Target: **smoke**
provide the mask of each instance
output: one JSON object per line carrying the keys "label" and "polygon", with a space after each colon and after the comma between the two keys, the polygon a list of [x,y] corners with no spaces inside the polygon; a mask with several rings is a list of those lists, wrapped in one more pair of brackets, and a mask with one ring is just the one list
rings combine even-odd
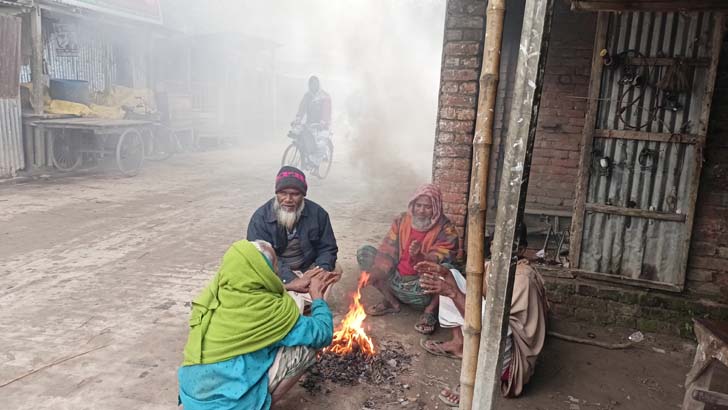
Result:
{"label": "smoke", "polygon": [[306,79],[313,73],[321,78],[322,87],[332,96],[334,141],[339,160],[347,161],[372,180],[383,179],[396,173],[399,184],[412,186],[429,179],[435,131],[439,77],[445,8],[445,0],[294,0],[258,1],[221,0],[202,2],[188,0],[183,7],[175,2],[174,12],[186,14],[181,19],[190,31],[204,33],[229,31],[274,41],[280,46],[275,51],[278,95],[275,133],[282,139],[306,88]]}

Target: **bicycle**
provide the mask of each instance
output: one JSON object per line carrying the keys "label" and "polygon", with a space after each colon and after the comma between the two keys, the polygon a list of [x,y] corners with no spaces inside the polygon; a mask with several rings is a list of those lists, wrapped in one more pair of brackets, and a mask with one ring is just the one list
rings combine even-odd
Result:
{"label": "bicycle", "polygon": [[[309,172],[313,175],[320,179],[326,178],[330,171],[333,160],[333,143],[331,139],[331,133],[326,130],[318,130],[316,126],[309,126],[301,124],[292,123],[292,127],[287,136],[293,140],[285,150],[282,157],[281,166],[293,166]],[[311,154],[307,152],[306,145],[304,138],[312,136],[319,152]],[[311,156],[320,156],[320,158],[313,157]]]}

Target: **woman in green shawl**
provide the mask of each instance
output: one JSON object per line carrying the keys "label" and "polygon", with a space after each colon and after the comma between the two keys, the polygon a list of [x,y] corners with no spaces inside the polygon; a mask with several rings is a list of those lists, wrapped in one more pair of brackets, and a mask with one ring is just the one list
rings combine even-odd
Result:
{"label": "woman in green shawl", "polygon": [[240,241],[233,244],[224,255],[221,267],[211,282],[193,301],[188,340],[184,352],[184,362],[179,371],[179,396],[185,410],[230,410],[267,409],[295,384],[306,368],[314,363],[317,350],[330,344],[333,332],[332,314],[322,298],[324,289],[336,280],[335,275],[322,271],[311,278],[308,290],[313,299],[311,316],[303,316],[298,305],[285,290],[273,267],[278,266],[275,253],[270,245],[263,241]]}

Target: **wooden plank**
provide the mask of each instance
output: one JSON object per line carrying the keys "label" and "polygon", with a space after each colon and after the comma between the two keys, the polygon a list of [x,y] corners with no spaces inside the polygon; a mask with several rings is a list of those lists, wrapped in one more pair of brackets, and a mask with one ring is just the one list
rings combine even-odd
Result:
{"label": "wooden plank", "polygon": [[662,12],[673,11],[697,11],[728,10],[728,4],[723,0],[618,0],[572,0],[571,5],[572,10],[577,11],[607,12],[638,11],[658,11]]}
{"label": "wooden plank", "polygon": [[42,114],[44,110],[43,88],[44,86],[43,75],[43,51],[42,28],[41,11],[40,7],[36,5],[32,10],[30,14],[31,42],[32,53],[31,64],[31,77],[32,85],[31,104],[35,114]]}
{"label": "wooden plank", "polygon": [[692,393],[693,399],[700,402],[716,406],[728,407],[728,394],[707,390],[696,388]]}
{"label": "wooden plank", "polygon": [[630,130],[595,129],[594,138],[626,139],[627,140],[652,141],[670,143],[695,144],[704,143],[705,139],[705,136],[690,134],[647,132]]}
{"label": "wooden plank", "polygon": [[21,58],[21,54],[20,49],[21,45],[21,19],[14,16],[6,16],[0,15],[0,57],[0,90],[0,98],[5,99],[17,99],[19,94],[19,85]]}
{"label": "wooden plank", "polygon": [[[700,179],[703,163],[703,151],[708,128],[718,66],[725,28],[725,14],[717,13],[713,15],[714,23],[710,45],[711,51],[710,56],[711,62],[705,78],[705,91],[703,97],[697,132],[702,138],[702,142],[695,145],[695,161],[692,165],[693,170],[689,187],[688,202],[690,207],[687,213],[685,235],[679,248],[681,269],[686,273],[690,249],[697,197],[699,191]],[[680,286],[684,285],[686,274],[681,276]]]}
{"label": "wooden plank", "polygon": [[549,42],[554,0],[527,0],[525,5],[510,117],[507,137],[504,145],[505,153],[499,195],[499,205],[496,215],[496,227],[492,248],[492,259],[488,273],[483,332],[480,343],[473,408],[477,410],[491,410],[496,408],[496,401],[501,395],[501,362],[509,318],[512,293],[516,266],[513,262],[513,246],[518,228],[522,222],[525,208],[530,167],[543,83],[545,65]]}
{"label": "wooden plank", "polygon": [[97,118],[67,118],[63,119],[43,120],[33,122],[33,125],[40,126],[50,129],[53,128],[63,128],[67,129],[72,128],[88,129],[99,128],[122,128],[140,126],[145,126],[153,124],[151,121],[137,120],[130,120],[120,119],[116,120]]}
{"label": "wooden plank", "polygon": [[711,60],[702,58],[694,59],[659,58],[647,57],[649,58],[633,57],[629,57],[624,60],[627,65],[652,66],[670,66],[674,65],[679,61],[683,64],[693,66],[698,66],[705,67],[709,66]]}
{"label": "wooden plank", "polygon": [[590,174],[593,144],[599,103],[598,101],[602,79],[603,61],[599,53],[606,47],[609,13],[599,13],[597,23],[591,71],[586,115],[582,138],[579,167],[574,205],[574,209],[571,228],[570,258],[571,266],[575,267],[579,266],[585,214],[585,205]]}
{"label": "wooden plank", "polygon": [[611,283],[636,287],[641,289],[648,288],[672,292],[682,292],[682,287],[677,286],[665,283],[641,279],[637,279],[625,276],[589,271],[578,269],[570,269],[570,271],[575,277],[588,279]]}
{"label": "wooden plank", "polygon": [[684,214],[680,214],[652,211],[633,208],[627,208],[602,204],[591,203],[587,203],[585,207],[587,212],[597,212],[623,216],[636,217],[657,220],[680,222],[685,222],[688,216]]}

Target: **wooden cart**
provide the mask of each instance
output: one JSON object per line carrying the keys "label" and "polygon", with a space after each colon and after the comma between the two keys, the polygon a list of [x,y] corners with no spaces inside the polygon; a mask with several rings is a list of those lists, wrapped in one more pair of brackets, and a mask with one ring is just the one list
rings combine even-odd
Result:
{"label": "wooden cart", "polygon": [[82,163],[110,157],[115,158],[116,166],[124,175],[133,176],[137,174],[143,164],[145,156],[145,141],[142,134],[147,133],[154,124],[150,121],[120,119],[116,120],[93,118],[65,118],[58,119],[34,121],[32,125],[39,128],[41,135],[49,135],[50,151],[53,165],[59,170],[67,172],[77,169]]}

